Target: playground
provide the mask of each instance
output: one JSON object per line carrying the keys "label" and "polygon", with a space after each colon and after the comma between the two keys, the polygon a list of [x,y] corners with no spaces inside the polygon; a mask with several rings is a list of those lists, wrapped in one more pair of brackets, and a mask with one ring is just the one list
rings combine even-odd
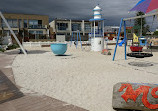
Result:
{"label": "playground", "polygon": [[[81,41],[80,30],[72,31],[72,35],[70,40],[62,42],[58,41],[43,46],[49,46],[47,47],[24,47],[19,41],[11,28],[1,13],[0,14],[5,23],[13,35],[20,47],[20,53],[24,53],[16,56],[15,60],[13,62],[12,67],[16,85],[17,85],[23,88],[22,92],[27,91],[27,93],[33,91],[39,94],[48,96],[84,109],[92,111],[114,111],[114,109],[137,110],[145,110],[158,109],[157,99],[158,95],[156,93],[158,90],[157,84],[158,72],[158,49],[152,49],[154,43],[157,48],[157,39],[143,36],[143,32],[144,28],[143,23],[143,18],[151,17],[150,20],[153,16],[153,21],[158,12],[154,13],[141,15],[134,17],[126,18],[122,18],[120,23],[120,27],[117,35],[118,35],[116,40],[113,40],[116,45],[108,45],[109,40],[104,37],[104,20],[101,13],[102,9],[97,5],[93,10],[93,18],[88,20],[91,22],[89,37],[88,41]],[[154,4],[158,2],[154,0],[147,1],[141,0],[131,11],[137,11],[143,7],[145,3],[149,6],[148,10],[143,9],[138,11],[144,11],[145,14],[157,8]],[[133,30],[129,33],[133,35],[132,39],[128,36],[128,32],[126,26],[134,24],[136,19],[140,19],[141,21],[140,26],[136,32],[133,25]],[[123,29],[124,39],[120,42],[121,29]],[[148,96],[149,90],[152,96]],[[151,83],[155,88],[151,87]],[[119,101],[119,106],[118,104],[116,101]],[[117,88],[121,85],[120,89]],[[152,27],[153,23],[152,21],[151,26]],[[155,6],[151,8],[152,5]],[[118,83],[120,85],[117,87]],[[152,90],[149,88],[153,88]]]}
{"label": "playground", "polygon": [[[112,99],[113,85],[119,82],[145,83],[153,83],[157,84],[158,70],[158,52],[153,51],[153,57],[147,58],[141,58],[143,59],[128,57],[128,60],[124,60],[124,47],[119,47],[117,51],[117,55],[114,62],[112,61],[112,57],[114,50],[115,46],[113,45],[108,46],[112,54],[111,56],[103,55],[99,52],[94,52],[82,50],[79,45],[77,49],[73,44],[71,47],[68,44],[68,49],[64,56],[54,56],[50,48],[27,48],[29,52],[27,57],[23,55],[18,55],[15,59],[13,63],[13,69],[15,80],[17,85],[19,85],[24,88],[32,90],[41,94],[45,94],[46,95],[66,102],[91,111],[113,111],[112,104]],[[131,65],[134,61],[135,64],[139,62],[146,65],[151,64],[153,66],[145,66],[138,64],[135,66]]]}

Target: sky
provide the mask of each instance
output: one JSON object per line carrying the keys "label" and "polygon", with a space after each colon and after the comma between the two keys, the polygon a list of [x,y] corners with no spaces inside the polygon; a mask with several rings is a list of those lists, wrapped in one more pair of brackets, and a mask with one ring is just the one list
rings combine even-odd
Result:
{"label": "sky", "polygon": [[0,0],[0,10],[4,13],[15,13],[34,14],[49,15],[50,21],[54,19],[54,18],[67,19],[75,19],[88,20],[92,18],[93,18],[93,11],[92,11],[95,6],[99,4],[99,5],[102,9],[102,13],[103,17],[101,17],[105,19],[105,25],[119,25],[121,17],[122,18],[123,18],[135,16],[135,12],[132,12],[128,13],[129,10],[136,5],[136,3],[140,0]]}

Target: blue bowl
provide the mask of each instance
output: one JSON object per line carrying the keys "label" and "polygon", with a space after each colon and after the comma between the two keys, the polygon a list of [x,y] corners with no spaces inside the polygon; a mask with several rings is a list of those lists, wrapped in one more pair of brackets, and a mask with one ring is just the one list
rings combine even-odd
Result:
{"label": "blue bowl", "polygon": [[63,43],[54,43],[50,45],[51,47],[52,52],[57,55],[63,55],[67,50],[67,44]]}

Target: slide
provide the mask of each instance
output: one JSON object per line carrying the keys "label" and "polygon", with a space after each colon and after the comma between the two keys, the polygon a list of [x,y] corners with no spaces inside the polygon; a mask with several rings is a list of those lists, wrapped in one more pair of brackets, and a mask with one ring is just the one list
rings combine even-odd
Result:
{"label": "slide", "polygon": [[124,39],[117,45],[122,46],[123,43],[124,45],[125,40]]}

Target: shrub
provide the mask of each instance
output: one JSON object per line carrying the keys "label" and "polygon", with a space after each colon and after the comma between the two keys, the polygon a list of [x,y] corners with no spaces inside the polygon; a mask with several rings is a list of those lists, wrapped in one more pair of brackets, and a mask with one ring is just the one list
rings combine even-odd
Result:
{"label": "shrub", "polygon": [[8,46],[7,50],[15,49],[19,47],[17,44],[12,44],[14,45]]}
{"label": "shrub", "polygon": [[0,48],[0,52],[4,52],[5,50],[2,48]]}

